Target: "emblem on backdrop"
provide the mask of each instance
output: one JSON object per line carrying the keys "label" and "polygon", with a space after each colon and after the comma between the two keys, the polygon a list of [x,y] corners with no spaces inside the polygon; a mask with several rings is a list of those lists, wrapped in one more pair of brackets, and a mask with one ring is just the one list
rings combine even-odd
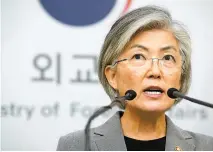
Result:
{"label": "emblem on backdrop", "polygon": [[[40,2],[43,7],[50,16],[62,23],[73,26],[86,26],[94,24],[100,21],[106,17],[107,17],[114,7],[117,1],[118,0],[91,0],[93,1],[87,0],[40,0]],[[126,0],[126,2],[122,11],[121,10],[121,15],[126,13],[127,11],[130,6],[132,0]]]}

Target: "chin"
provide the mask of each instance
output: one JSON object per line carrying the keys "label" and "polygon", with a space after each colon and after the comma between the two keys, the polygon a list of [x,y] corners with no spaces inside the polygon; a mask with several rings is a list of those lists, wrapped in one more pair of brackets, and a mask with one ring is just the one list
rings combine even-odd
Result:
{"label": "chin", "polygon": [[171,108],[173,104],[171,104],[171,102],[166,101],[168,102],[162,101],[154,100],[152,101],[147,101],[142,103],[140,102],[141,103],[138,102],[132,103],[131,106],[141,111],[146,112],[151,112],[164,113],[169,109]]}

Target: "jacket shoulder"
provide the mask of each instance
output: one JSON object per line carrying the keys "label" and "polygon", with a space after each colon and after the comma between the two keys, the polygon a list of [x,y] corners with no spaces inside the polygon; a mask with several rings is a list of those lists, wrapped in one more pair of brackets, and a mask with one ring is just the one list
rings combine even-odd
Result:
{"label": "jacket shoulder", "polygon": [[73,132],[61,137],[60,138],[58,142],[57,151],[83,151],[84,149],[84,139],[85,137],[84,130],[80,130],[80,131]]}
{"label": "jacket shoulder", "polygon": [[206,150],[204,151],[211,150],[212,152],[213,148],[213,137],[198,133],[194,133],[194,132],[187,131],[192,137],[194,141],[195,147],[196,145],[196,150]]}

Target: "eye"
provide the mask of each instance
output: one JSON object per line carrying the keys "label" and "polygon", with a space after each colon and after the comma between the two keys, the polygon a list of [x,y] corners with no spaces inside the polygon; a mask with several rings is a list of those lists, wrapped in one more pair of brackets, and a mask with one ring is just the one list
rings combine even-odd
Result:
{"label": "eye", "polygon": [[171,55],[165,55],[163,58],[163,60],[169,61],[173,61],[176,62],[174,57]]}
{"label": "eye", "polygon": [[135,54],[132,58],[132,59],[141,60],[146,60],[146,58],[141,54]]}

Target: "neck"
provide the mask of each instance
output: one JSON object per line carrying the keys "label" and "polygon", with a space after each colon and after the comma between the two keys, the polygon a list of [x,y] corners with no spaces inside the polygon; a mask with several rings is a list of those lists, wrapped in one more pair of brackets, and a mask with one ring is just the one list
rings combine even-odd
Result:
{"label": "neck", "polygon": [[121,119],[121,123],[124,135],[128,137],[140,140],[148,140],[157,139],[165,136],[166,134],[166,124],[165,115],[164,113],[158,114],[160,113],[146,112],[142,112],[132,107],[129,107],[127,106],[123,115]]}

